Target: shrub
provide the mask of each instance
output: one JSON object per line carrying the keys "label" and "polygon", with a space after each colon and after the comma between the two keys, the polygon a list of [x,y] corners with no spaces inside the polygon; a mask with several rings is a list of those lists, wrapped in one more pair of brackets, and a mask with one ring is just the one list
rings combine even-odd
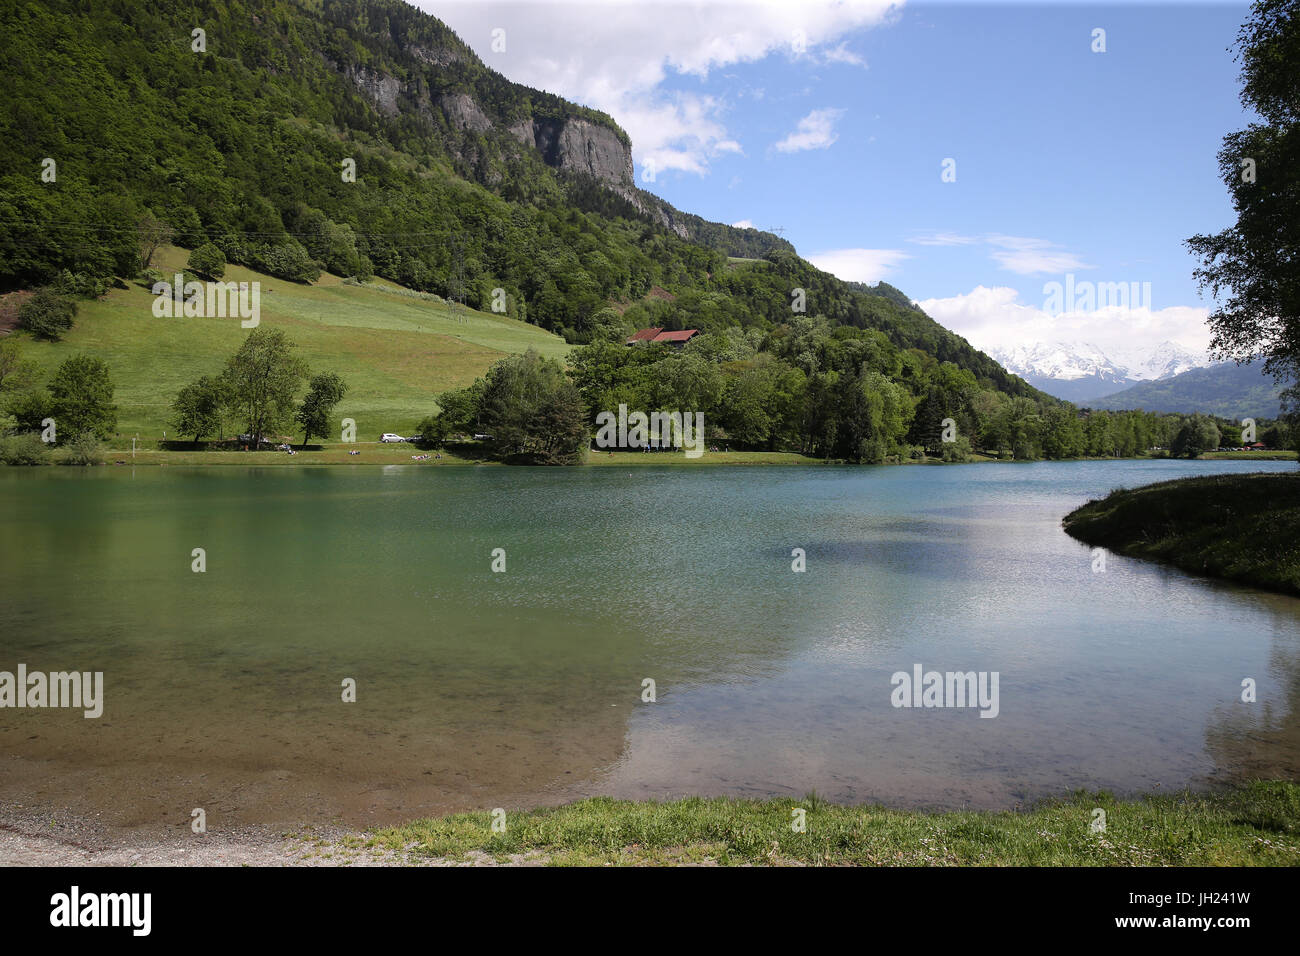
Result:
{"label": "shrub", "polygon": [[40,338],[56,342],[72,327],[77,308],[75,302],[57,293],[54,289],[47,287],[39,290],[26,302],[20,308],[18,314],[18,326]]}
{"label": "shrub", "polygon": [[104,448],[94,435],[88,433],[79,436],[69,443],[60,461],[61,464],[70,465],[86,466],[102,464],[104,459]]}
{"label": "shrub", "polygon": [[49,448],[41,439],[39,434],[29,432],[5,438],[0,438],[0,461],[7,465],[39,465],[49,461]]}
{"label": "shrub", "polygon": [[92,276],[82,273],[73,273],[65,269],[60,274],[53,287],[57,293],[69,296],[79,296],[87,298],[98,298],[107,293],[111,279]]}
{"label": "shrub", "polygon": [[219,280],[224,276],[226,261],[224,253],[213,243],[207,242],[192,251],[187,262],[187,269],[208,280]]}
{"label": "shrub", "polygon": [[256,253],[254,265],[267,273],[276,277],[303,283],[313,282],[319,278],[321,271],[318,265],[300,243],[292,238],[280,244],[265,247]]}
{"label": "shrub", "polygon": [[953,442],[942,442],[942,457],[945,462],[967,462],[972,454],[971,442],[964,436],[958,436]]}

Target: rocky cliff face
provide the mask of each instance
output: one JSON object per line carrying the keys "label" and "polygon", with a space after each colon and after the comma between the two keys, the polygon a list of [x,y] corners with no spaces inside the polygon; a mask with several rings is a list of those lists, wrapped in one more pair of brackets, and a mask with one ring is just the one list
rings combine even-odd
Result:
{"label": "rocky cliff face", "polygon": [[[456,130],[483,133],[500,128],[522,144],[535,148],[547,164],[561,170],[589,175],[613,187],[629,189],[633,186],[633,166],[631,153],[614,130],[580,118],[536,118],[498,126],[468,93],[443,94],[431,102],[426,96],[418,102],[408,101],[410,106],[427,115],[435,108],[441,112],[450,127]],[[358,90],[385,116],[394,117],[400,113],[404,97],[408,97],[409,85],[372,68],[348,66],[345,72]],[[423,60],[433,65],[438,59],[426,51]]]}
{"label": "rocky cliff face", "polygon": [[[584,118],[531,117],[508,123],[493,120],[469,93],[447,93],[431,99],[426,95],[412,95],[413,83],[405,83],[388,74],[370,67],[333,64],[336,69],[341,69],[357,89],[386,117],[397,117],[404,108],[413,109],[433,121],[439,112],[452,130],[483,134],[499,129],[524,146],[536,150],[545,163],[559,170],[591,176],[603,183],[638,210],[685,239],[691,234],[668,204],[635,186],[632,153],[616,130]],[[455,67],[462,57],[456,52],[415,48],[415,58],[424,66],[438,69]]]}
{"label": "rocky cliff face", "polygon": [[590,175],[601,181],[614,186],[631,186],[633,181],[633,166],[631,154],[612,130],[581,119],[555,120],[533,120],[535,146],[548,164],[562,170]]}

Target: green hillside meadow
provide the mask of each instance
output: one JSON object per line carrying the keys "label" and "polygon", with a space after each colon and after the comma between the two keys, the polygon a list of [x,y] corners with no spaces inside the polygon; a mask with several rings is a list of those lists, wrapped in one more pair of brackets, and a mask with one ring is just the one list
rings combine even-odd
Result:
{"label": "green hillside meadow", "polygon": [[[314,371],[336,370],[350,386],[336,416],[356,419],[358,440],[374,440],[384,431],[409,432],[418,420],[438,409],[434,396],[445,390],[468,385],[504,355],[532,350],[561,359],[570,348],[562,338],[520,321],[459,306],[454,315],[445,304],[413,296],[389,282],[359,287],[327,274],[311,286],[274,278],[237,266],[229,266],[223,281],[261,282],[261,325],[284,329]],[[203,374],[216,375],[247,334],[237,318],[154,317],[152,309],[154,298],[142,284],[130,283],[127,289],[115,289],[99,300],[81,301],[75,326],[60,343],[24,341],[24,355],[49,372],[71,353],[86,353],[105,360],[114,379],[119,434],[153,440],[161,438],[177,391]],[[183,267],[188,251],[170,246],[159,251],[153,266],[168,277]]]}

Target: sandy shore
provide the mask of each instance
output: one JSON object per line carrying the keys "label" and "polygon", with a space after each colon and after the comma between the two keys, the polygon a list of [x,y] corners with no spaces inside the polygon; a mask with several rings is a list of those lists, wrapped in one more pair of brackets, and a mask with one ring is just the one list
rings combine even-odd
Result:
{"label": "sandy shore", "polygon": [[366,847],[366,836],[358,831],[309,827],[290,834],[259,827],[247,827],[225,832],[161,837],[151,833],[111,830],[89,819],[63,813],[0,805],[0,866],[436,866],[542,865],[547,861],[539,854],[513,856],[502,865],[486,854],[471,853],[465,860],[453,860]]}

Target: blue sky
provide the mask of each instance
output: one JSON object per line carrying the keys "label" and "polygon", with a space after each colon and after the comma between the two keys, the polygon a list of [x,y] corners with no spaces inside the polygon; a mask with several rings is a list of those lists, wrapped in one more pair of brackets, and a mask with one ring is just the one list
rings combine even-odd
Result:
{"label": "blue sky", "polygon": [[[890,281],[983,349],[1037,340],[1090,341],[1112,349],[1149,348],[1167,339],[1196,350],[1209,339],[1183,239],[1229,225],[1232,211],[1214,159],[1224,134],[1249,122],[1238,100],[1237,66],[1229,49],[1248,8],[1243,4],[882,3],[877,0],[786,3],[433,3],[416,4],[445,20],[492,66],[511,78],[609,111],[632,135],[639,184],[683,209],[720,221],[781,228],[803,256],[847,279]],[[1150,283],[1150,300],[1134,308],[1082,309],[1054,315],[1045,308],[1044,285],[1069,273],[1079,282]],[[491,30],[505,29],[506,51],[492,50]],[[944,160],[955,161],[955,182],[941,181]],[[1105,30],[1105,53],[1092,51],[1096,28]]]}

